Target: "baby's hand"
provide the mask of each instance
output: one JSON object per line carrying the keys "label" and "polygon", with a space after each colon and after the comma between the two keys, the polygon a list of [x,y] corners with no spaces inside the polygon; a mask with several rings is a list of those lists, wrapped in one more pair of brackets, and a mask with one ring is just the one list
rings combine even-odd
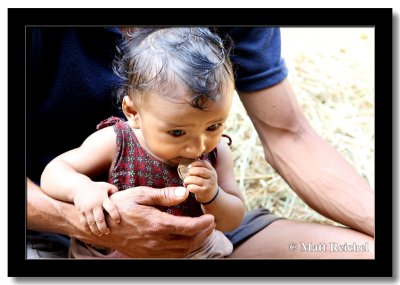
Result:
{"label": "baby's hand", "polygon": [[216,194],[218,186],[217,179],[217,174],[215,170],[211,164],[207,161],[203,160],[198,160],[191,163],[188,167],[189,169],[186,177],[184,180],[184,184],[189,191],[195,194],[196,200],[201,203],[206,203],[212,200]]}
{"label": "baby's hand", "polygon": [[74,203],[79,213],[79,218],[82,224],[89,227],[93,234],[97,235],[108,234],[110,231],[106,224],[103,209],[104,208],[116,222],[120,222],[120,215],[113,202],[110,200],[109,195],[118,191],[117,187],[108,183],[102,182],[89,182],[80,184],[74,193]]}

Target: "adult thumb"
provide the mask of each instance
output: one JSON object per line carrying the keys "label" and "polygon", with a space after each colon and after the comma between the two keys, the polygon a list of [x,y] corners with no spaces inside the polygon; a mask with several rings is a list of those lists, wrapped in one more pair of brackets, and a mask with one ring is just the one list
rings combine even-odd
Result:
{"label": "adult thumb", "polygon": [[172,206],[177,205],[181,203],[186,200],[189,194],[188,190],[183,187],[170,187],[162,188],[158,189],[149,187],[142,186],[134,188],[138,194],[135,200],[138,204],[153,206],[157,205],[162,206]]}

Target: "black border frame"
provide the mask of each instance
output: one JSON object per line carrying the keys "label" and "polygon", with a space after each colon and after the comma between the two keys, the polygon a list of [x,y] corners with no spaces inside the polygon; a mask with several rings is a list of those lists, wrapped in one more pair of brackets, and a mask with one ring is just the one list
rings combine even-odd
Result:
{"label": "black border frame", "polygon": [[[392,232],[392,205],[389,201],[393,196],[392,189],[392,172],[384,166],[392,166],[392,148],[387,145],[392,141],[392,109],[392,86],[392,8],[362,8],[350,9],[346,8],[322,9],[263,9],[257,8],[235,9],[142,9],[8,9],[8,152],[14,158],[8,162],[8,276],[49,276],[59,277],[86,276],[101,277],[105,276],[160,277],[246,277],[292,277],[296,276],[327,277],[351,276],[360,277],[393,275]],[[376,134],[375,166],[376,180],[376,190],[375,203],[376,213],[375,260],[281,260],[271,259],[207,260],[146,259],[140,260],[31,260],[25,259],[26,209],[26,195],[21,195],[22,189],[26,189],[25,164],[25,117],[19,113],[12,112],[15,107],[23,105],[21,98],[25,93],[23,81],[25,77],[25,26],[54,25],[89,26],[114,26],[126,24],[160,26],[170,25],[243,26],[265,26],[269,25],[290,26],[370,26],[375,28],[375,94],[380,94],[376,104],[375,130]]]}

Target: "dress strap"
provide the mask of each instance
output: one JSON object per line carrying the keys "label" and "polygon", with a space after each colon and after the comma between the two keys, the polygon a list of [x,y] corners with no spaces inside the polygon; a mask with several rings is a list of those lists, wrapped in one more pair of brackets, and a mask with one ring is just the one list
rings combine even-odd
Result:
{"label": "dress strap", "polygon": [[124,120],[118,117],[114,116],[110,117],[109,118],[102,121],[96,126],[96,130],[98,130],[102,129],[106,127],[112,126],[119,122],[124,122]]}

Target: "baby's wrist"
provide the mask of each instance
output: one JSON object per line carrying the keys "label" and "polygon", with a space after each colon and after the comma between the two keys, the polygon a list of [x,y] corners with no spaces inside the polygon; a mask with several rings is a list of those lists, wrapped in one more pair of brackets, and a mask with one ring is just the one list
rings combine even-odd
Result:
{"label": "baby's wrist", "polygon": [[208,205],[215,201],[217,199],[220,189],[221,188],[217,185],[212,195],[207,195],[209,196],[199,199],[201,198],[196,197],[196,200],[202,205]]}
{"label": "baby's wrist", "polygon": [[76,196],[81,193],[87,189],[92,185],[89,184],[93,183],[93,181],[89,179],[81,179],[77,181],[71,189],[71,201],[74,202]]}

